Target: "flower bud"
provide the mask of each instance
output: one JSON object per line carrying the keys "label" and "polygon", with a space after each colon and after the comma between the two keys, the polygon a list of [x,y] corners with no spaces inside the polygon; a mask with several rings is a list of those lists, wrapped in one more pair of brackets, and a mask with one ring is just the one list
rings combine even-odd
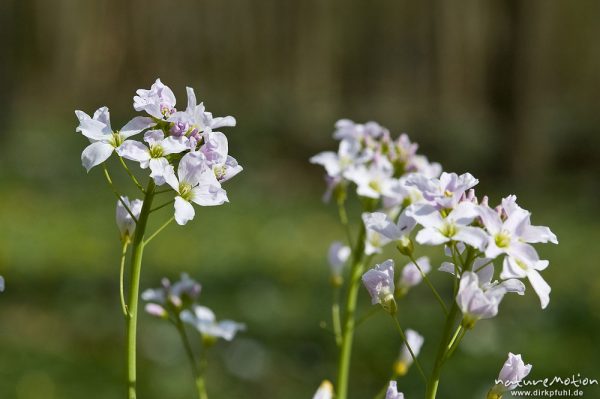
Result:
{"label": "flower bud", "polygon": [[414,250],[414,246],[412,241],[409,237],[405,236],[402,236],[398,242],[397,247],[400,253],[406,256],[412,256]]}

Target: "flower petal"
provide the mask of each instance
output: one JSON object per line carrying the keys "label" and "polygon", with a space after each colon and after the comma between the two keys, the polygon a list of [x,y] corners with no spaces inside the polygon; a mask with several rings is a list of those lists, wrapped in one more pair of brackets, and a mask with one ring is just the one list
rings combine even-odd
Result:
{"label": "flower petal", "polygon": [[185,225],[188,221],[193,219],[195,215],[195,211],[191,203],[190,203],[178,195],[175,199],[174,207],[175,211],[175,218],[176,222],[180,225]]}
{"label": "flower petal", "polygon": [[110,157],[114,149],[113,145],[99,141],[88,145],[82,153],[81,157],[82,163],[85,168],[88,172],[93,167],[103,162]]}
{"label": "flower petal", "polygon": [[145,145],[140,142],[132,140],[125,140],[116,150],[117,154],[121,157],[130,160],[140,162],[140,163],[149,161],[151,159],[149,149]]}
{"label": "flower petal", "polygon": [[127,138],[143,131],[157,124],[151,119],[153,118],[139,116],[134,118],[121,128],[120,133],[124,138]]}

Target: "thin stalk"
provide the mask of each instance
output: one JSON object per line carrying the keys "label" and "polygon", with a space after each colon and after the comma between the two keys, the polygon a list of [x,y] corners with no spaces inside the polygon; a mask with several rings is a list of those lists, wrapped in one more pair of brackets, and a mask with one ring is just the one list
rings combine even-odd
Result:
{"label": "thin stalk", "polygon": [[151,213],[163,208],[175,202],[175,199],[173,199],[156,207],[150,210]]}
{"label": "thin stalk", "polygon": [[427,384],[427,378],[421,365],[413,350],[407,340],[404,331],[401,326],[398,319],[395,315],[391,315],[393,319],[401,337],[409,352],[412,358],[413,362],[416,366],[425,384]]}
{"label": "thin stalk", "polygon": [[111,177],[108,171],[107,167],[105,163],[103,163],[103,168],[106,179],[110,187],[114,194],[124,207],[132,218],[137,224],[138,220],[129,207],[123,199],[121,195],[118,191],[114,185]]}
{"label": "thin stalk", "polygon": [[199,367],[196,362],[195,357],[185,330],[185,327],[179,318],[175,323],[175,324],[182,340],[185,350],[187,356],[191,366],[199,399],[209,399],[206,391],[206,386],[201,369]]}
{"label": "thin stalk", "polygon": [[445,303],[438,292],[433,285],[426,274],[424,273],[422,269],[418,264],[414,256],[410,255],[409,254],[409,259],[413,262],[419,271],[423,279],[429,287],[433,293],[445,314],[448,315],[448,311],[447,307]]}
{"label": "thin stalk", "polygon": [[[433,369],[428,381],[425,399],[435,399],[440,380],[441,370],[445,360],[448,349],[448,345],[452,338],[452,331],[459,313],[459,309],[456,300],[452,300],[452,305],[445,321]],[[465,257],[466,259],[462,265],[462,272],[467,271],[471,269],[474,258],[474,251],[469,247]]]}
{"label": "thin stalk", "polygon": [[460,344],[465,335],[466,335],[467,329],[461,327],[460,325],[460,332],[458,336],[459,337],[456,337],[454,341],[449,344],[448,350],[445,357],[444,362],[450,358],[453,354]]}
{"label": "thin stalk", "polygon": [[139,182],[135,176],[130,170],[124,161],[122,157],[119,156],[120,163],[121,163],[123,167],[134,183],[138,188],[141,192],[145,194],[145,191],[143,187]]}
{"label": "thin stalk", "polygon": [[458,306],[454,300],[447,317],[444,326],[433,369],[427,384],[426,395],[426,399],[435,399],[437,392],[442,367],[447,348],[447,345],[451,337],[453,327],[459,311]]}
{"label": "thin stalk", "polygon": [[369,311],[369,312],[358,319],[355,324],[355,329],[367,320],[376,314],[382,309],[381,306],[374,306]]}
{"label": "thin stalk", "polygon": [[348,245],[352,248],[353,243],[351,230],[350,229],[348,218],[345,205],[345,201],[338,200],[337,202],[338,208],[338,213],[340,221],[344,228],[346,236],[347,236]]}
{"label": "thin stalk", "polygon": [[146,245],[154,238],[165,228],[174,220],[174,217],[172,217],[168,220],[162,225],[153,233],[143,242],[143,245]]}
{"label": "thin stalk", "polygon": [[137,318],[139,295],[139,286],[144,246],[144,236],[153,199],[155,186],[154,181],[150,179],[147,186],[142,208],[140,214],[136,227],[132,246],[131,269],[129,296],[127,326],[126,330],[127,340],[127,368],[128,390],[128,399],[136,399],[136,344]]}
{"label": "thin stalk", "polygon": [[342,341],[341,324],[340,314],[339,295],[339,291],[340,291],[339,287],[334,287],[333,299],[332,308],[332,320],[333,330],[335,338],[336,344],[339,347]]}
{"label": "thin stalk", "polygon": [[337,392],[336,399],[347,399],[349,372],[355,325],[355,316],[359,286],[364,267],[364,261],[363,263],[366,231],[363,223],[361,225],[356,244],[353,251],[352,262],[350,273],[350,277],[346,301],[344,319],[342,329],[342,341],[340,351],[338,367]]}
{"label": "thin stalk", "polygon": [[129,242],[128,240],[125,240],[123,244],[122,251],[120,266],[120,272],[119,276],[120,280],[120,301],[122,309],[123,314],[127,319],[128,315],[127,305],[125,301],[124,286],[124,274],[126,255]]}

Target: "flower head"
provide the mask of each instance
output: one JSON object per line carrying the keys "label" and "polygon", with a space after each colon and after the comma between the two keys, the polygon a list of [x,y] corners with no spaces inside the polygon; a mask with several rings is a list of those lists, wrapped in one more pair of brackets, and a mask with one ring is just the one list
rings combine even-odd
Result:
{"label": "flower head", "polygon": [[182,309],[190,307],[197,299],[201,291],[201,285],[196,281],[190,278],[188,274],[182,273],[180,279],[173,284],[165,277],[161,282],[161,287],[153,289],[148,289],[143,292],[141,297],[145,301],[149,302],[146,307],[146,311],[151,314],[159,317],[171,313],[178,314]]}
{"label": "flower head", "polygon": [[414,262],[410,262],[403,267],[400,277],[397,284],[399,289],[407,290],[410,288],[420,284],[423,278],[422,273],[427,274],[431,269],[429,258],[424,256],[415,260],[421,269],[421,271]]}
{"label": "flower head", "polygon": [[91,144],[84,149],[81,156],[82,163],[87,171],[107,160],[116,148],[122,145],[128,138],[141,132],[156,124],[151,118],[143,117],[136,117],[129,121],[120,131],[113,131],[111,126],[109,111],[107,107],[101,107],[96,111],[92,117],[82,111],[78,110],[74,112],[79,120],[79,125],[75,131],[80,132],[90,140]]}
{"label": "flower head", "polygon": [[399,357],[394,365],[394,369],[395,373],[399,376],[405,375],[409,368],[412,364],[414,360],[410,352],[409,347],[413,352],[415,357],[419,355],[422,346],[424,342],[424,337],[417,332],[411,329],[407,329],[405,334],[406,336],[406,342],[402,346]]}
{"label": "flower head", "polygon": [[416,220],[417,223],[423,226],[416,236],[416,241],[421,244],[432,245],[439,245],[453,241],[458,242],[462,242],[476,248],[481,249],[486,241],[487,235],[481,228],[470,225],[478,215],[476,205],[469,202],[461,202],[452,209],[449,213],[441,212],[431,205],[426,204],[424,205],[411,206],[407,211],[408,215]]}
{"label": "flower head", "polygon": [[468,328],[472,328],[478,320],[483,319],[491,318],[497,315],[498,311],[498,307],[505,294],[509,292],[523,293],[525,289],[524,285],[518,280],[508,280],[501,283],[491,283],[491,279],[493,274],[493,265],[489,265],[487,268],[480,271],[482,279],[480,281],[480,275],[470,271],[463,272],[460,281],[459,288],[456,300],[463,314],[463,325]]}
{"label": "flower head", "polygon": [[139,217],[143,203],[142,200],[137,199],[130,201],[127,196],[122,196],[120,200],[117,200],[116,211],[116,222],[120,232],[122,242],[130,242],[133,238],[136,225],[136,222],[125,206],[126,205],[136,219]]}
{"label": "flower head", "polygon": [[395,381],[390,381],[386,394],[385,399],[404,399],[404,397],[403,393],[397,391],[397,382]]}
{"label": "flower head", "polygon": [[151,90],[139,89],[135,92],[138,94],[134,97],[134,109],[137,111],[144,111],[153,117],[160,120],[169,118],[175,111],[176,99],[171,89],[162,83],[160,79],[157,79],[150,89]]}
{"label": "flower head", "polygon": [[497,398],[501,397],[503,393],[515,389],[530,372],[532,368],[532,364],[525,364],[520,354],[516,355],[509,352],[508,357],[502,368],[496,381],[496,385],[492,388],[488,394],[487,398]]}
{"label": "flower head", "polygon": [[195,213],[192,202],[202,206],[211,206],[220,205],[228,201],[226,191],[222,189],[220,184],[212,170],[208,167],[204,155],[198,152],[190,152],[183,156],[179,163],[177,177],[175,174],[172,167],[165,168],[164,175],[165,181],[179,194],[175,199],[174,207],[175,211],[175,219],[178,224],[183,225],[193,218]]}
{"label": "flower head", "polygon": [[389,259],[369,270],[362,276],[362,280],[371,297],[372,304],[381,304],[385,310],[391,313],[395,313],[394,286],[394,261]]}
{"label": "flower head", "polygon": [[443,172],[439,178],[429,178],[422,174],[414,174],[408,179],[407,184],[417,187],[422,193],[424,198],[432,204],[440,209],[452,209],[459,201],[462,195],[469,189],[475,186],[479,182],[469,172],[459,176],[455,173],[449,173]]}
{"label": "flower head", "polygon": [[328,252],[328,258],[331,271],[332,279],[336,282],[341,282],[342,274],[342,270],[348,259],[351,253],[350,247],[345,245],[338,241],[334,241],[331,245]]}
{"label": "flower head", "polygon": [[330,381],[326,380],[324,380],[319,387],[317,391],[313,397],[313,399],[331,399],[334,397],[333,386]]}
{"label": "flower head", "polygon": [[196,305],[190,310],[184,310],[181,315],[181,320],[193,326],[202,336],[205,343],[220,338],[231,341],[239,331],[244,331],[246,327],[244,324],[235,322],[230,320],[225,320],[217,322],[215,314],[209,308],[202,306]]}

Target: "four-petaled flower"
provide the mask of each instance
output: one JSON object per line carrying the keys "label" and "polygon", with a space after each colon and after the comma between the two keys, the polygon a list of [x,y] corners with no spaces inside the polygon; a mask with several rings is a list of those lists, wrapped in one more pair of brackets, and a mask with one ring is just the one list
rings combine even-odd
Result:
{"label": "four-petaled flower", "polygon": [[179,194],[175,199],[174,207],[175,211],[175,219],[178,224],[183,225],[193,218],[195,214],[194,208],[191,203],[193,202],[201,206],[211,206],[220,205],[228,201],[225,190],[221,188],[221,186],[212,170],[207,165],[203,154],[196,152],[190,152],[183,156],[178,166],[177,177],[174,172],[172,166],[165,168],[164,177],[165,181]]}
{"label": "four-petaled flower", "polygon": [[129,121],[120,131],[113,131],[111,126],[109,111],[107,107],[102,107],[96,110],[92,118],[83,111],[76,110],[75,113],[80,123],[76,130],[80,132],[90,140],[91,144],[84,149],[81,156],[82,163],[87,171],[107,160],[116,148],[120,146],[130,137],[139,133],[156,124],[151,118],[143,117],[136,117]]}
{"label": "four-petaled flower", "polygon": [[195,327],[202,336],[206,344],[207,343],[215,339],[222,338],[228,341],[231,341],[239,331],[244,331],[246,327],[243,323],[240,323],[229,320],[225,320],[217,322],[214,312],[208,308],[203,306],[196,305],[190,310],[184,310],[181,314],[181,320]]}

